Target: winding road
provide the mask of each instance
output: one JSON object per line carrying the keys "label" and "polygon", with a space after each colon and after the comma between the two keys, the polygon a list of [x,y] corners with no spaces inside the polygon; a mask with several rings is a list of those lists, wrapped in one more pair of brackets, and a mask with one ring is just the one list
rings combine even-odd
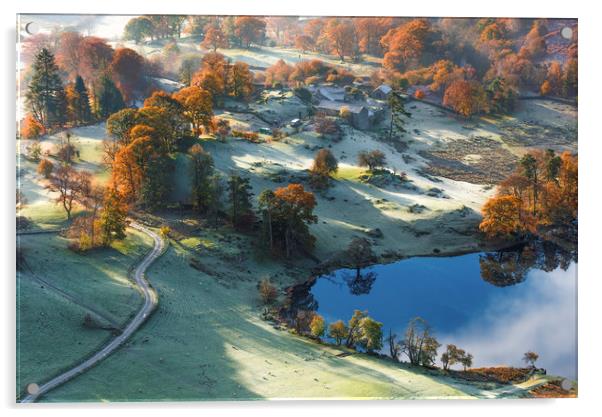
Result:
{"label": "winding road", "polygon": [[29,394],[20,401],[23,403],[28,403],[35,402],[38,398],[75,377],[91,368],[111,354],[135,332],[144,322],[158,303],[158,297],[155,291],[151,289],[149,283],[145,280],[144,275],[147,269],[161,254],[165,245],[164,241],[159,235],[137,223],[132,222],[129,226],[148,235],[154,240],[154,247],[144,258],[139,265],[135,268],[133,276],[144,297],[144,304],[133,319],[123,330],[121,334],[113,339],[106,345],[87,360],[65,372],[55,377],[49,381],[38,387],[37,392]]}

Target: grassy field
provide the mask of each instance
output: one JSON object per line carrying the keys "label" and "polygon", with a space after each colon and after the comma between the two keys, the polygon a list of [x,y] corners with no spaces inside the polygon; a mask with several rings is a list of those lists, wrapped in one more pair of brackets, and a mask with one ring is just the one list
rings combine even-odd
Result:
{"label": "grassy field", "polygon": [[[266,273],[265,265],[251,257],[239,263],[233,261],[232,245],[225,246],[225,236],[217,232],[203,232],[202,235],[173,244],[169,251],[149,269],[148,277],[160,296],[158,309],[140,331],[121,349],[110,358],[83,375],[48,394],[43,401],[146,401],[293,398],[468,398],[478,393],[474,386],[464,385],[439,377],[435,377],[389,362],[358,354],[344,357],[337,356],[342,350],[323,346],[274,328],[259,318],[260,307],[256,289],[256,280]],[[290,282],[293,272],[272,277],[279,283]],[[201,260],[203,272],[188,266],[191,257]],[[243,253],[249,242],[242,236],[234,246]]]}
{"label": "grassy field", "polygon": [[55,234],[28,235],[19,237],[19,244],[24,252],[27,265],[17,276],[17,390],[21,391],[28,383],[45,381],[60,371],[80,361],[99,347],[111,334],[109,330],[84,328],[83,323],[84,315],[92,313],[101,326],[121,327],[140,306],[143,299],[127,277],[128,268],[153,245],[149,237],[129,228],[127,239],[114,245],[110,248],[96,250],[84,255],[76,254],[67,248],[67,240]]}

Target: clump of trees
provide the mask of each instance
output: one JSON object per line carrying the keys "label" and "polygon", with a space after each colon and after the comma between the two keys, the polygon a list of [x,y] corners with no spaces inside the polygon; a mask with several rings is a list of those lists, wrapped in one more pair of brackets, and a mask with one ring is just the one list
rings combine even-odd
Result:
{"label": "clump of trees", "polygon": [[483,219],[479,227],[489,238],[500,237],[506,238],[528,233],[537,234],[540,227],[544,226],[561,227],[572,225],[577,218],[578,198],[578,163],[577,156],[567,152],[558,155],[552,150],[531,152],[524,155],[515,172],[499,185],[496,195],[488,200],[482,208]]}
{"label": "clump of trees", "polygon": [[473,355],[460,348],[453,344],[449,344],[446,346],[446,350],[441,356],[441,361],[444,370],[448,370],[452,366],[455,364],[462,364],[464,371],[472,366]]}
{"label": "clump of trees", "polygon": [[240,62],[233,63],[222,54],[215,52],[210,52],[203,57],[200,69],[192,76],[191,85],[198,87],[206,91],[211,95],[214,106],[221,106],[225,98],[230,97],[243,100],[248,99],[253,92],[253,75],[246,63]]}
{"label": "clump of trees", "polygon": [[290,258],[295,250],[307,251],[313,248],[315,238],[310,234],[308,225],[317,222],[317,217],[313,213],[316,203],[315,196],[310,192],[305,190],[302,184],[289,184],[288,186],[279,188],[275,190],[265,190],[258,196],[259,209],[262,220],[262,239],[266,247],[272,252],[277,251],[283,252],[286,258]]}

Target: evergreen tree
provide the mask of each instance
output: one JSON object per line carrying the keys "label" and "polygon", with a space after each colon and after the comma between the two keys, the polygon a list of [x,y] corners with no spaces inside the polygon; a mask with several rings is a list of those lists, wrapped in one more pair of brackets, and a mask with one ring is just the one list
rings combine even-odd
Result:
{"label": "evergreen tree", "polygon": [[76,117],[78,122],[83,123],[88,123],[91,119],[91,113],[89,95],[83,79],[81,76],[77,75],[76,77],[74,90],[77,94]]}
{"label": "evergreen tree", "polygon": [[208,178],[208,182],[209,186],[208,193],[206,201],[207,207],[207,212],[208,218],[212,220],[214,227],[217,227],[219,213],[222,208],[222,197],[225,189],[222,176],[216,173],[212,175]]}
{"label": "evergreen tree", "polygon": [[248,178],[243,178],[235,174],[230,176],[228,182],[229,200],[230,204],[229,211],[230,218],[232,223],[237,226],[249,219],[249,215],[252,213],[251,192],[252,188],[250,185]]}
{"label": "evergreen tree", "polygon": [[33,65],[33,74],[26,97],[27,103],[35,119],[47,128],[53,126],[60,126],[65,122],[66,114],[66,97],[62,82],[59,75],[59,71],[54,59],[54,55],[44,48],[36,55]]}
{"label": "evergreen tree", "polygon": [[199,144],[194,144],[189,151],[191,158],[192,198],[194,207],[200,212],[206,212],[209,206],[208,202],[211,191],[211,185],[210,178],[214,171],[214,166],[213,159],[210,154],[205,151]]}
{"label": "evergreen tree", "polygon": [[411,117],[411,115],[405,108],[405,100],[403,96],[397,91],[392,91],[389,96],[388,101],[389,106],[391,111],[391,117],[389,131],[389,139],[393,138],[392,137],[394,128],[401,134],[406,133],[405,126],[406,122],[403,117]]}
{"label": "evergreen tree", "polygon": [[98,115],[104,119],[108,117],[112,114],[126,107],[124,101],[122,94],[108,75],[104,75],[101,79],[97,94],[97,109]]}

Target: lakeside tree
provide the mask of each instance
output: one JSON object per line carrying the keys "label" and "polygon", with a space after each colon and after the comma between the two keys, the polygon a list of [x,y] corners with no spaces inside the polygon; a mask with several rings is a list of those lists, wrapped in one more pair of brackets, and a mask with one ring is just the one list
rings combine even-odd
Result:
{"label": "lakeside tree", "polygon": [[361,337],[357,340],[358,345],[365,349],[369,353],[382,349],[383,345],[382,323],[376,321],[369,317],[365,317],[360,320],[359,329],[360,327]]}
{"label": "lakeside tree", "polygon": [[348,323],[347,330],[348,330],[345,343],[346,347],[352,348],[355,346],[362,335],[360,326],[361,322],[367,315],[367,311],[354,310],[354,312],[351,318]]}
{"label": "lakeside tree", "polygon": [[392,332],[391,328],[387,337],[387,343],[389,347],[389,353],[390,357],[396,361],[398,361],[401,353],[401,347],[397,340],[397,335]]}
{"label": "lakeside tree", "polygon": [[267,279],[264,279],[259,282],[258,286],[258,290],[263,304],[265,305],[269,305],[273,304],[276,300],[278,295],[276,287]]}
{"label": "lakeside tree", "polygon": [[318,314],[313,315],[313,316],[309,326],[310,328],[311,335],[319,340],[325,333],[326,327],[325,321],[323,317]]}
{"label": "lakeside tree", "polygon": [[247,225],[252,221],[253,215],[251,199],[252,195],[251,191],[252,189],[249,178],[244,178],[236,174],[232,174],[228,179],[227,186],[229,201],[229,214],[232,224],[236,227],[243,225]]}
{"label": "lakeside tree", "polygon": [[383,168],[386,164],[386,156],[382,151],[378,150],[371,151],[362,151],[358,153],[358,165],[364,167],[368,167],[369,172],[374,172],[378,168]]}
{"label": "lakeside tree", "polygon": [[419,317],[412,318],[407,326],[403,341],[401,344],[402,352],[406,354],[412,365],[431,366],[435,361],[437,350],[440,345],[432,333],[430,325],[423,319]]}
{"label": "lakeside tree", "polygon": [[317,217],[313,213],[316,203],[315,197],[312,192],[305,191],[303,185],[299,184],[290,184],[286,187],[278,188],[274,191],[271,212],[271,223],[270,227],[272,234],[272,242],[278,242],[280,246],[284,251],[286,258],[290,258],[294,250],[300,248],[306,250],[312,249],[314,244],[315,239],[309,232],[308,224],[317,223]]}
{"label": "lakeside tree", "polygon": [[328,336],[334,339],[337,346],[341,345],[342,341],[347,337],[349,330],[345,324],[341,319],[335,322],[330,324],[328,330]]}
{"label": "lakeside tree", "polygon": [[537,235],[539,226],[559,227],[565,229],[572,224],[577,217],[578,171],[578,163],[577,156],[564,151],[561,155],[557,155],[551,150],[546,152],[534,151],[527,154],[522,158],[516,171],[505,180],[501,182],[495,195],[486,202],[482,209],[483,219],[479,227],[489,238],[503,237],[505,238],[527,233]]}
{"label": "lakeside tree", "polygon": [[34,118],[46,129],[51,127],[62,126],[65,121],[66,113],[66,97],[64,88],[59,75],[59,70],[56,64],[54,56],[48,49],[42,48],[35,58],[32,68],[32,75],[26,95],[26,102]]}

